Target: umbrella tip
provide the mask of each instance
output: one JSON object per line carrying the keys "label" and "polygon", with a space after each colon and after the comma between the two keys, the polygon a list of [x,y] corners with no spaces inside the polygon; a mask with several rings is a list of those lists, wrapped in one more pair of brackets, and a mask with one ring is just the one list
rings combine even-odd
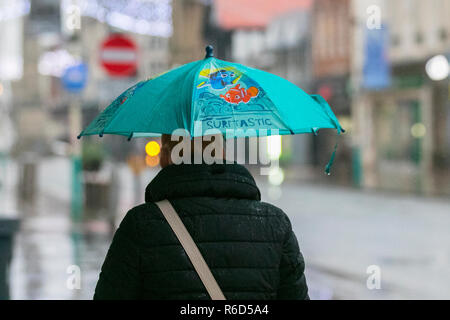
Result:
{"label": "umbrella tip", "polygon": [[206,54],[205,58],[215,57],[214,56],[213,51],[214,49],[212,45],[208,45],[207,47],[206,45],[205,52],[206,50]]}

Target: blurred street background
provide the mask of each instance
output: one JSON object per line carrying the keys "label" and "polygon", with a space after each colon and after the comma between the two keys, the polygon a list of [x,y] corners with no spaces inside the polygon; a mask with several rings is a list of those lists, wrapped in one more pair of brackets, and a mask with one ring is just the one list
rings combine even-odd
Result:
{"label": "blurred street background", "polygon": [[[259,165],[249,166],[262,192],[264,200],[280,206],[290,217],[307,264],[306,273],[312,299],[450,299],[450,83],[449,76],[450,44],[450,0],[61,0],[0,0],[0,299],[91,299],[103,261],[115,230],[128,209],[144,201],[144,189],[159,170],[159,139],[128,139],[118,136],[76,138],[82,128],[128,87],[175,67],[204,57],[205,45],[213,44],[216,58],[240,63],[274,73],[296,84],[309,94],[320,94],[328,101],[347,133],[338,138],[339,145],[330,177],[323,173],[337,139],[335,130],[323,130],[318,134],[276,137],[267,152],[271,158],[279,160],[281,169],[268,176],[260,175]],[[71,280],[80,273],[79,287]]]}

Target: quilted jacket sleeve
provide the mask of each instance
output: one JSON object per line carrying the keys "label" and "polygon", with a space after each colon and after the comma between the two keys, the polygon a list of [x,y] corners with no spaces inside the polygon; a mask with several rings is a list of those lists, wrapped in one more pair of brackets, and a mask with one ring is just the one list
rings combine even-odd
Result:
{"label": "quilted jacket sleeve", "polygon": [[289,226],[283,246],[283,250],[280,267],[280,285],[277,294],[277,299],[284,300],[309,300],[307,282],[304,274],[305,266],[304,259],[300,251],[297,239],[292,229],[290,222],[288,222]]}
{"label": "quilted jacket sleeve", "polygon": [[95,291],[94,300],[138,299],[140,295],[140,290],[139,257],[138,236],[132,210],[124,218],[115,234],[111,245],[109,249],[101,270],[100,276]]}

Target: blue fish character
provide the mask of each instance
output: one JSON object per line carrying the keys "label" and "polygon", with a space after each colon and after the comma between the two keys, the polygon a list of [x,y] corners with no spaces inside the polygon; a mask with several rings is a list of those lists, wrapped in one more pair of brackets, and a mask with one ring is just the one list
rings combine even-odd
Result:
{"label": "blue fish character", "polygon": [[235,74],[233,71],[221,70],[214,73],[210,74],[210,83],[212,88],[218,90],[220,90],[232,85],[235,78]]}

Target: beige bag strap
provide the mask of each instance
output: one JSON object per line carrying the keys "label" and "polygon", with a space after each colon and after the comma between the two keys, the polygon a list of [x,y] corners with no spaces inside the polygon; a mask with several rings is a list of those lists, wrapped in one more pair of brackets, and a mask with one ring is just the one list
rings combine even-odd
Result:
{"label": "beige bag strap", "polygon": [[164,200],[156,203],[159,208],[180,242],[188,256],[200,278],[212,300],[226,300],[226,299],[198,248],[186,228],[176,211],[168,200]]}

